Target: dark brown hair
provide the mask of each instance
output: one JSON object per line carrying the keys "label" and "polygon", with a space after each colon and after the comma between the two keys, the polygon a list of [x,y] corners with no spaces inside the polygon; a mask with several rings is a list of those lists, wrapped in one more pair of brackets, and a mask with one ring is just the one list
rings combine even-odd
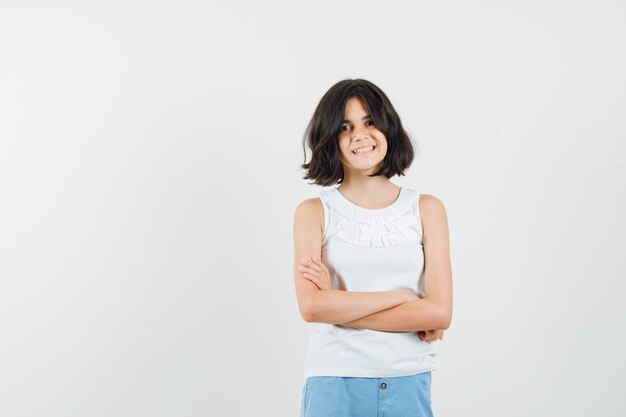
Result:
{"label": "dark brown hair", "polygon": [[[312,179],[314,184],[325,186],[342,183],[344,175],[338,144],[338,137],[343,119],[346,102],[353,97],[358,97],[372,118],[376,126],[385,136],[387,140],[387,151],[382,168],[370,176],[384,175],[388,178],[398,175],[405,175],[404,171],[410,166],[414,158],[414,151],[410,137],[403,127],[400,119],[388,98],[382,90],[372,83],[363,79],[345,79],[332,86],[324,95],[320,101],[305,131],[303,138],[304,163],[300,166],[307,171],[303,179]],[[312,153],[310,162],[306,163],[306,145]]]}

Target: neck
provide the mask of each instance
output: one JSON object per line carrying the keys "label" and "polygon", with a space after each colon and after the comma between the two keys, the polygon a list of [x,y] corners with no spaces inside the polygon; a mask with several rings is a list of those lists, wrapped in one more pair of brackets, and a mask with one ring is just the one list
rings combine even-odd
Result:
{"label": "neck", "polygon": [[344,177],[343,181],[338,188],[341,193],[346,197],[357,204],[370,207],[383,206],[387,206],[389,202],[395,200],[399,191],[399,187],[393,183],[389,179],[384,176],[370,177],[364,175],[359,177],[351,176]]}

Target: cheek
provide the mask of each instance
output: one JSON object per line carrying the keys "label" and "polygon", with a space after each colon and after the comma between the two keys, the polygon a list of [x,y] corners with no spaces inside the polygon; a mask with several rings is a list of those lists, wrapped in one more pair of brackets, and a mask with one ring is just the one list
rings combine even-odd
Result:
{"label": "cheek", "polygon": [[378,141],[385,144],[385,146],[387,142],[386,137],[382,132],[377,130],[375,136]]}
{"label": "cheek", "polygon": [[350,152],[349,147],[349,141],[339,141],[338,145],[341,152],[342,153],[347,154]]}

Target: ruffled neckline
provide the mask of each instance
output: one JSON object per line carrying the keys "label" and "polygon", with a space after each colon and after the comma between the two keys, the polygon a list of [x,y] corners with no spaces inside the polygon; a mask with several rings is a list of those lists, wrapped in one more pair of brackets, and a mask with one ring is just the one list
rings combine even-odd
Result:
{"label": "ruffled neckline", "polygon": [[322,192],[330,208],[336,214],[334,223],[337,230],[336,235],[339,239],[358,246],[371,247],[393,246],[410,243],[421,236],[421,225],[419,219],[414,213],[413,204],[418,193],[412,189],[401,187],[397,199],[389,206],[378,209],[370,209],[359,206],[353,203],[340,193],[336,187]]}

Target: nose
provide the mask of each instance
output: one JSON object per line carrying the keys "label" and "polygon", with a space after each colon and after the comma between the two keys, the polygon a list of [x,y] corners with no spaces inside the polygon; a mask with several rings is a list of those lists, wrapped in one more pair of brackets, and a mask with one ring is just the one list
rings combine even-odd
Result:
{"label": "nose", "polygon": [[365,127],[358,125],[360,126],[355,126],[352,131],[352,139],[355,140],[359,140],[368,137]]}

